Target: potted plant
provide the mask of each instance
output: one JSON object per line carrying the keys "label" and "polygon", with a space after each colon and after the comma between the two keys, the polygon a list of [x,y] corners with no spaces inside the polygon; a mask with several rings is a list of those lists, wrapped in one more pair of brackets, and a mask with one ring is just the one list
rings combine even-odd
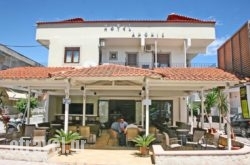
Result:
{"label": "potted plant", "polygon": [[82,137],[78,134],[80,133],[70,131],[66,132],[62,129],[60,130],[56,130],[56,133],[53,138],[49,139],[52,141],[55,141],[60,143],[61,150],[61,154],[66,154],[71,153],[71,143],[76,140],[80,139]]}
{"label": "potted plant", "polygon": [[139,135],[135,137],[132,141],[135,142],[135,146],[138,146],[140,151],[140,154],[143,155],[149,155],[149,147],[152,142],[156,139],[153,134],[149,134],[149,135],[146,136],[146,135],[141,136]]}

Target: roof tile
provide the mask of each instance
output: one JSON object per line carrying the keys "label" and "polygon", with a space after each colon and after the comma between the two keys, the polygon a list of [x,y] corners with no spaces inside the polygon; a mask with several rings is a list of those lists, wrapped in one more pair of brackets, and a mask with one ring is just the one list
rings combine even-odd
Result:
{"label": "roof tile", "polygon": [[31,79],[52,78],[50,77],[56,78],[79,77],[106,77],[104,78],[111,77],[127,77],[146,76],[156,78],[162,78],[162,76],[165,80],[194,81],[239,81],[240,79],[235,75],[227,72],[221,69],[215,68],[155,68],[155,70],[138,68],[120,65],[108,64],[110,65],[102,65],[94,67],[87,67],[89,68],[84,67],[80,68],[66,67],[22,67],[12,68],[5,70],[0,70],[0,79]]}
{"label": "roof tile", "polygon": [[67,20],[54,21],[48,22],[50,21],[45,21],[37,22],[38,25],[45,24],[57,24],[74,23],[123,23],[127,22],[134,23],[140,22],[141,23],[205,23],[214,24],[215,22],[216,21],[206,20],[202,20],[195,18],[193,18],[177,14],[171,13],[173,14],[168,15],[168,16],[166,20],[90,20],[88,21],[78,17],[78,18],[67,19]]}
{"label": "roof tile", "polygon": [[239,78],[232,74],[221,69],[215,68],[158,68],[154,69],[154,71],[160,74],[162,74],[165,79],[170,80],[186,80],[205,81],[239,81]]}
{"label": "roof tile", "polygon": [[71,67],[15,67],[17,68],[12,68],[5,70],[0,70],[0,79],[29,79],[36,78],[40,79],[41,78],[49,78],[51,73],[62,71],[70,70],[73,68]]}
{"label": "roof tile", "polygon": [[63,73],[56,73],[51,76],[55,77],[124,77],[131,77],[142,76],[159,77],[160,75],[156,73],[151,70],[125,66],[121,65],[116,65],[110,64],[108,65],[102,65],[94,67],[83,68],[79,68],[74,70],[70,70]]}

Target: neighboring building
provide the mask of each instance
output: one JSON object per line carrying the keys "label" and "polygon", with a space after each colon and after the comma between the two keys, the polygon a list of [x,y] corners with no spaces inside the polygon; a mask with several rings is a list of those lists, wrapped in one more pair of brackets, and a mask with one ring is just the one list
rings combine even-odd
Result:
{"label": "neighboring building", "polygon": [[206,21],[179,15],[175,14],[171,14],[164,20],[110,20],[90,21],[80,18],[76,18],[62,21],[48,22],[37,22],[36,40],[49,49],[48,66],[95,66],[109,63],[146,68],[161,67],[187,67],[191,66],[191,60],[199,53],[205,53],[207,47],[215,38],[215,21]]}
{"label": "neighboring building", "polygon": [[29,58],[28,58],[21,54],[9,48],[8,47],[1,44],[0,45],[0,70],[5,69],[16,67],[31,66],[42,66],[42,65]]}
{"label": "neighboring building", "polygon": [[[218,66],[219,68],[224,70],[235,74],[244,78],[246,77],[246,81],[248,81],[248,77],[250,77],[250,21],[247,21],[241,28],[237,30],[237,32],[230,37],[218,50]],[[246,83],[246,84],[237,86],[230,89],[230,110],[231,114],[242,112],[242,106],[241,101],[242,101],[240,93],[240,86],[242,87],[245,86],[247,90],[247,100],[246,104],[249,108],[250,102],[250,92],[249,83]]]}
{"label": "neighboring building", "polygon": [[[41,64],[11,49],[4,45],[0,44],[0,70],[3,70],[16,67],[33,66],[42,66]],[[21,98],[26,98],[27,92],[26,93],[22,91],[9,88],[7,87],[9,86],[0,87],[0,92],[1,93],[0,98],[3,102],[0,106],[3,106],[8,109],[9,113],[15,112],[15,108],[14,107],[15,101]]]}
{"label": "neighboring building", "polygon": [[250,77],[250,21],[248,21],[231,37],[218,49],[218,66],[219,68],[229,72],[237,74],[244,77]]}

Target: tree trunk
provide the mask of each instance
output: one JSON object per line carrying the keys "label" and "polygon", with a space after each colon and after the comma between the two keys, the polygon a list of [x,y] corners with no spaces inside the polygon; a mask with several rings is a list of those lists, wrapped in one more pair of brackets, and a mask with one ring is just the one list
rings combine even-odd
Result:
{"label": "tree trunk", "polygon": [[219,130],[222,130],[221,126],[222,124],[221,117],[221,113],[219,111]]}

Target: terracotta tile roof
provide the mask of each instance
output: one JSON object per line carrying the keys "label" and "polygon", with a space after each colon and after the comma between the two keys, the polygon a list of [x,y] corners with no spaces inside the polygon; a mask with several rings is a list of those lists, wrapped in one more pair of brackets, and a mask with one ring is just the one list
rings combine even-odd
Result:
{"label": "terracotta tile roof", "polygon": [[239,81],[240,79],[236,76],[221,69],[215,68],[155,68],[154,70],[148,69],[144,69],[126,66],[118,65],[113,65],[103,65],[94,67],[84,68],[62,67],[22,67],[12,68],[5,70],[0,70],[0,79],[34,79],[51,78],[51,77],[55,78],[78,77],[100,77],[98,78],[105,77],[130,77],[145,76],[157,78],[163,78],[167,80],[189,81]]}
{"label": "terracotta tile roof", "polygon": [[185,80],[204,81],[239,81],[239,77],[238,79],[235,75],[225,71],[221,69],[215,68],[158,68],[154,69],[155,72],[160,74],[168,80]]}
{"label": "terracotta tile roof", "polygon": [[36,24],[57,24],[60,23],[58,24],[69,23],[84,23],[84,19],[80,18],[72,18],[70,19],[62,20],[58,21],[44,22],[39,22]]}
{"label": "terracotta tile roof", "polygon": [[39,79],[44,78],[49,78],[51,73],[53,73],[61,71],[65,71],[73,69],[72,67],[15,67],[17,68],[12,68],[5,70],[0,70],[0,79],[30,79],[35,78]]}
{"label": "terracotta tile roof", "polygon": [[193,23],[216,23],[215,21],[203,20],[195,18],[185,16],[173,13],[169,15],[168,16],[166,21],[169,22],[177,22],[175,23],[180,22],[184,22],[188,23],[186,22]]}
{"label": "terracotta tile roof", "polygon": [[57,77],[133,77],[142,76],[157,77],[161,77],[161,75],[154,72],[154,71],[147,69],[138,68],[134,67],[130,67],[121,65],[116,65],[111,64],[107,65],[102,65],[94,67],[82,68],[71,70],[64,72],[59,72],[51,75],[56,78]]}
{"label": "terracotta tile roof", "polygon": [[185,16],[180,15],[172,13],[173,14],[168,15],[167,19],[165,20],[89,20],[85,20],[81,18],[74,18],[65,20],[57,21],[53,21],[49,22],[45,21],[37,22],[38,25],[45,24],[56,24],[73,23],[206,23],[213,24],[216,22],[214,21],[202,20]]}

